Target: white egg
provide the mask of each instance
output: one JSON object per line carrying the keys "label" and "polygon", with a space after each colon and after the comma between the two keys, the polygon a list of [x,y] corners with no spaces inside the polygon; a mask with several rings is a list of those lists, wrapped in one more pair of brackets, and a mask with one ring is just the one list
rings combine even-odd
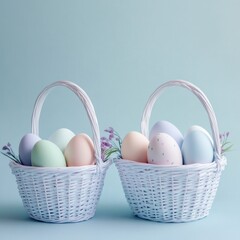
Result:
{"label": "white egg", "polygon": [[59,147],[63,153],[66,147],[69,142],[75,135],[73,132],[68,129],[64,128],[61,128],[54,132],[49,138],[50,141],[54,143]]}
{"label": "white egg", "polygon": [[178,144],[177,143],[171,136],[165,133],[160,133],[152,137],[152,138],[149,144],[147,154],[148,159],[148,163],[152,164],[163,165],[172,165],[176,166],[178,165],[182,165],[182,156],[181,151]]}

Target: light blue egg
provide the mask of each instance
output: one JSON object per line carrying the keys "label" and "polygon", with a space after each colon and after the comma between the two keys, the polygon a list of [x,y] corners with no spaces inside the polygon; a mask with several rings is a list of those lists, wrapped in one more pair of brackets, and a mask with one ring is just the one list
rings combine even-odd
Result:
{"label": "light blue egg", "polygon": [[213,160],[214,153],[212,144],[209,138],[204,132],[195,130],[197,131],[190,131],[185,138],[182,145],[182,152],[184,164],[205,163],[211,163]]}

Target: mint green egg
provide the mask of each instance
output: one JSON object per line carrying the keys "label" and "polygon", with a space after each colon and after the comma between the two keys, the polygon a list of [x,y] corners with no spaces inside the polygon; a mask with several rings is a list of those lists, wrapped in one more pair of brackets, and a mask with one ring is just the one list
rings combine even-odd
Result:
{"label": "mint green egg", "polygon": [[66,167],[66,163],[65,158],[62,152],[57,145],[47,140],[39,140],[34,146],[31,153],[31,158],[32,166],[41,167]]}

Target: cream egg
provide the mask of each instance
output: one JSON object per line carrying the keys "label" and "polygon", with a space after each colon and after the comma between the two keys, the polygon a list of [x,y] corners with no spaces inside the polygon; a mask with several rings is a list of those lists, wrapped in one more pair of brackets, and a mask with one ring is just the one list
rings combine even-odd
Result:
{"label": "cream egg", "polygon": [[87,134],[82,133],[73,137],[69,142],[65,149],[64,153],[67,163],[68,167],[75,166],[79,166],[92,165],[96,163],[94,147],[93,143],[91,139]]}
{"label": "cream egg", "polygon": [[60,148],[63,153],[66,147],[69,142],[75,135],[73,132],[66,128],[62,128],[57,130],[49,137],[49,140],[54,143]]}
{"label": "cream egg", "polygon": [[122,142],[121,150],[122,158],[125,159],[143,163],[147,163],[147,149],[149,142],[149,140],[142,134],[138,132],[132,131],[131,130],[125,137]]}
{"label": "cream egg", "polygon": [[165,133],[160,133],[152,137],[152,138],[149,144],[147,154],[148,159],[148,163],[152,164],[163,165],[172,165],[176,166],[178,165],[182,165],[182,156],[181,151],[176,141],[169,135]]}

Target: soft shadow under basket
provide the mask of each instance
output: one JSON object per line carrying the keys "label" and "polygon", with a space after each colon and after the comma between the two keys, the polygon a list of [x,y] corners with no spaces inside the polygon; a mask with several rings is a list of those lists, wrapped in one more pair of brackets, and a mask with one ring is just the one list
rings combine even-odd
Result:
{"label": "soft shadow under basket", "polygon": [[87,220],[94,216],[99,198],[103,187],[106,171],[111,163],[102,161],[101,156],[99,127],[94,108],[87,94],[77,85],[68,81],[58,81],[46,87],[39,95],[36,101],[32,117],[32,133],[38,135],[39,129],[39,119],[41,110],[46,97],[52,88],[60,86],[68,88],[77,95],[82,102],[85,108],[90,121],[93,133],[93,141],[95,149],[96,161],[96,165],[92,165],[79,167],[40,167],[26,166],[11,162],[10,165],[12,172],[16,177],[19,191],[24,206],[30,217],[40,221],[60,223],[67,222],[75,222]]}
{"label": "soft shadow under basket", "polygon": [[226,164],[226,159],[221,154],[221,147],[218,126],[214,111],[209,101],[203,92],[198,88],[189,82],[181,80],[167,82],[158,87],[149,98],[143,113],[141,124],[141,128],[142,134],[148,137],[149,118],[154,104],[165,88],[179,86],[187,89],[194,93],[200,101],[207,112],[211,126],[215,149],[214,162],[207,164],[197,164],[177,166],[162,166],[150,164],[138,163],[130,160],[116,159],[115,163],[119,173],[125,195],[133,213],[138,217],[154,221],[169,222],[185,222],[200,219],[208,215],[212,205],[219,184],[221,173]]}

